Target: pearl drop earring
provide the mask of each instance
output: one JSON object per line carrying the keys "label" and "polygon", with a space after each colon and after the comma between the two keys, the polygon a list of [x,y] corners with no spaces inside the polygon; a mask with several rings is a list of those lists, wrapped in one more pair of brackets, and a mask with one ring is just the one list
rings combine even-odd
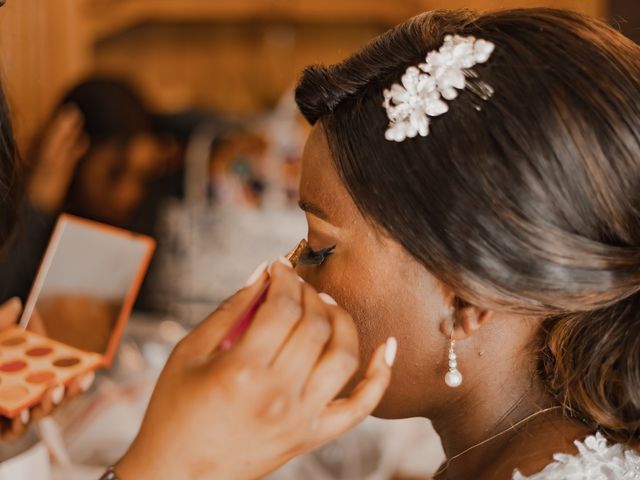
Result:
{"label": "pearl drop earring", "polygon": [[455,340],[453,337],[454,330],[452,326],[452,329],[448,357],[448,361],[449,369],[445,377],[445,383],[450,387],[454,388],[459,386],[462,382],[462,377],[461,373],[457,370],[457,358],[454,350]]}

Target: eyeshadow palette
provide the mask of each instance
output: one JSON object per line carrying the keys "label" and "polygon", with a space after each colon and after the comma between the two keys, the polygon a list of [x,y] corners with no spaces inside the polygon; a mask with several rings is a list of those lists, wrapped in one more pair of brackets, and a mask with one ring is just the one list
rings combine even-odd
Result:
{"label": "eyeshadow palette", "polygon": [[48,388],[67,384],[72,380],[99,367],[102,361],[102,356],[96,353],[83,351],[31,332],[25,331],[17,326],[0,332],[0,414],[9,417],[15,417],[24,409],[38,403]]}
{"label": "eyeshadow palette", "polygon": [[[149,237],[63,213],[57,222],[28,298],[18,327],[0,332],[0,415],[15,417],[23,410],[37,404],[48,388],[63,385],[98,368],[108,368],[112,362],[154,250],[155,241]],[[35,311],[38,319],[37,328],[45,333],[46,337],[26,330]]]}

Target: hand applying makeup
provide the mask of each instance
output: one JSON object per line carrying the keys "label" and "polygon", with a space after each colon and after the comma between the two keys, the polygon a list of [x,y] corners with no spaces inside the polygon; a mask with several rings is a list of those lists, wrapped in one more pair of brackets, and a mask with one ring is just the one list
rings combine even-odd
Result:
{"label": "hand applying makeup", "polygon": [[[300,281],[296,273],[283,261],[273,265],[269,275],[264,264],[252,278],[253,282],[230,298],[177,345],[159,379],[137,438],[115,468],[115,474],[122,480],[190,478],[195,479],[250,479],[262,477],[290,459],[333,439],[360,423],[379,403],[389,383],[396,347],[395,339],[390,339],[373,353],[365,378],[348,397],[335,399],[358,367],[358,337],[351,317],[328,296],[318,293],[309,285]],[[271,282],[268,293],[245,334],[228,350],[217,348],[227,333],[263,291],[267,282]]]}
{"label": "hand applying makeup", "polygon": [[[0,442],[6,442],[15,440],[25,433],[29,424],[51,414],[58,405],[62,403],[63,399],[69,399],[88,389],[93,379],[93,373],[73,382],[65,388],[60,386],[49,389],[37,405],[25,410],[19,415],[14,418],[7,418],[0,415]],[[23,308],[18,298],[12,298],[0,306],[0,330],[15,326]],[[37,333],[44,333],[43,327],[36,312],[29,325],[29,329]]]}

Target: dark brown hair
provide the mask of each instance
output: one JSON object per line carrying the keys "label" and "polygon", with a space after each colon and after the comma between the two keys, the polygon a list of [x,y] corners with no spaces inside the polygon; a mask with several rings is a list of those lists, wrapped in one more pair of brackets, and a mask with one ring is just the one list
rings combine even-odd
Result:
{"label": "dark brown hair", "polygon": [[[524,9],[482,14],[465,11],[434,11],[415,17],[388,32],[339,65],[308,67],[296,91],[296,101],[310,123],[321,122],[329,142],[336,169],[362,214],[399,241],[409,253],[468,302],[542,316],[545,335],[540,354],[540,373],[549,390],[567,409],[603,430],[611,439],[631,443],[640,441],[640,148],[640,47],[600,21],[574,13],[550,9]],[[381,92],[399,80],[407,67],[422,62],[427,52],[439,48],[446,34],[472,35],[497,45],[490,60],[472,70],[496,92],[487,102],[468,88],[449,104],[449,112],[432,120],[430,134],[396,143],[384,139],[388,122]]]}
{"label": "dark brown hair", "polygon": [[132,86],[123,80],[107,77],[91,77],[76,85],[64,95],[59,107],[67,105],[73,105],[81,112],[83,119],[83,130],[92,146],[99,145],[106,142],[126,142],[136,135],[150,133],[152,129],[152,119],[148,109],[144,102]]}
{"label": "dark brown hair", "polygon": [[9,108],[2,88],[0,85],[0,253],[4,253],[4,249],[13,233],[19,214],[19,206],[23,191],[21,163],[19,159],[17,147],[15,142]]}

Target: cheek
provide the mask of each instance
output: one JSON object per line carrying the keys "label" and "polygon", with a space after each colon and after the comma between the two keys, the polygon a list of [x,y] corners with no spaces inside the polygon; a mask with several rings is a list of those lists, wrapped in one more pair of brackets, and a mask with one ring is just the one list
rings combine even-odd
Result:
{"label": "cheek", "polygon": [[319,267],[308,267],[300,269],[301,276],[319,292],[326,292],[334,298],[340,306],[349,312],[356,323],[360,336],[360,341],[369,343],[369,339],[382,335],[379,327],[385,323],[380,321],[381,311],[387,310],[387,307],[383,306],[387,299],[377,290],[379,282],[375,282],[376,275],[369,266],[360,264],[353,258],[346,258],[346,255],[336,253],[327,260],[325,264]]}
{"label": "cheek", "polygon": [[352,259],[342,262],[335,261],[332,266],[330,258],[321,268],[306,269],[302,276],[317,289],[330,294],[353,318],[359,333],[361,367],[343,393],[350,391],[364,374],[373,350],[386,341],[389,336],[397,337],[399,347],[391,384],[382,403],[374,414],[382,417],[395,418],[419,414],[424,401],[425,392],[430,392],[438,382],[440,370],[446,367],[447,344],[437,329],[444,310],[444,299],[436,285],[435,279],[425,275],[410,265],[406,269],[398,268],[399,262],[387,262],[387,266],[380,264],[372,265]]}
{"label": "cheek", "polygon": [[80,188],[82,192],[83,199],[90,203],[92,207],[96,204],[102,204],[108,199],[112,190],[112,186],[109,180],[110,175],[109,170],[109,162],[99,156],[88,159],[81,172],[80,181]]}
{"label": "cheek", "polygon": [[142,198],[144,194],[144,184],[135,178],[127,177],[122,178],[114,188],[114,196],[116,201],[121,209],[127,210],[136,206]]}
{"label": "cheek", "polygon": [[301,273],[304,278],[320,292],[325,292],[332,296],[353,318],[359,334],[361,360],[367,363],[373,350],[386,341],[388,337],[393,336],[406,345],[409,340],[421,337],[425,332],[425,325],[430,322],[425,316],[422,302],[417,302],[412,289],[405,288],[406,282],[401,271],[389,269],[380,264],[370,264],[367,259],[340,257],[336,252],[335,257],[330,257],[324,266],[312,268],[305,268]]}
{"label": "cheek", "polygon": [[104,181],[97,176],[93,175],[93,172],[85,172],[87,173],[81,181],[80,188],[83,203],[91,209],[95,209],[97,205],[101,205],[105,200],[105,196],[109,197],[109,190],[106,186]]}

